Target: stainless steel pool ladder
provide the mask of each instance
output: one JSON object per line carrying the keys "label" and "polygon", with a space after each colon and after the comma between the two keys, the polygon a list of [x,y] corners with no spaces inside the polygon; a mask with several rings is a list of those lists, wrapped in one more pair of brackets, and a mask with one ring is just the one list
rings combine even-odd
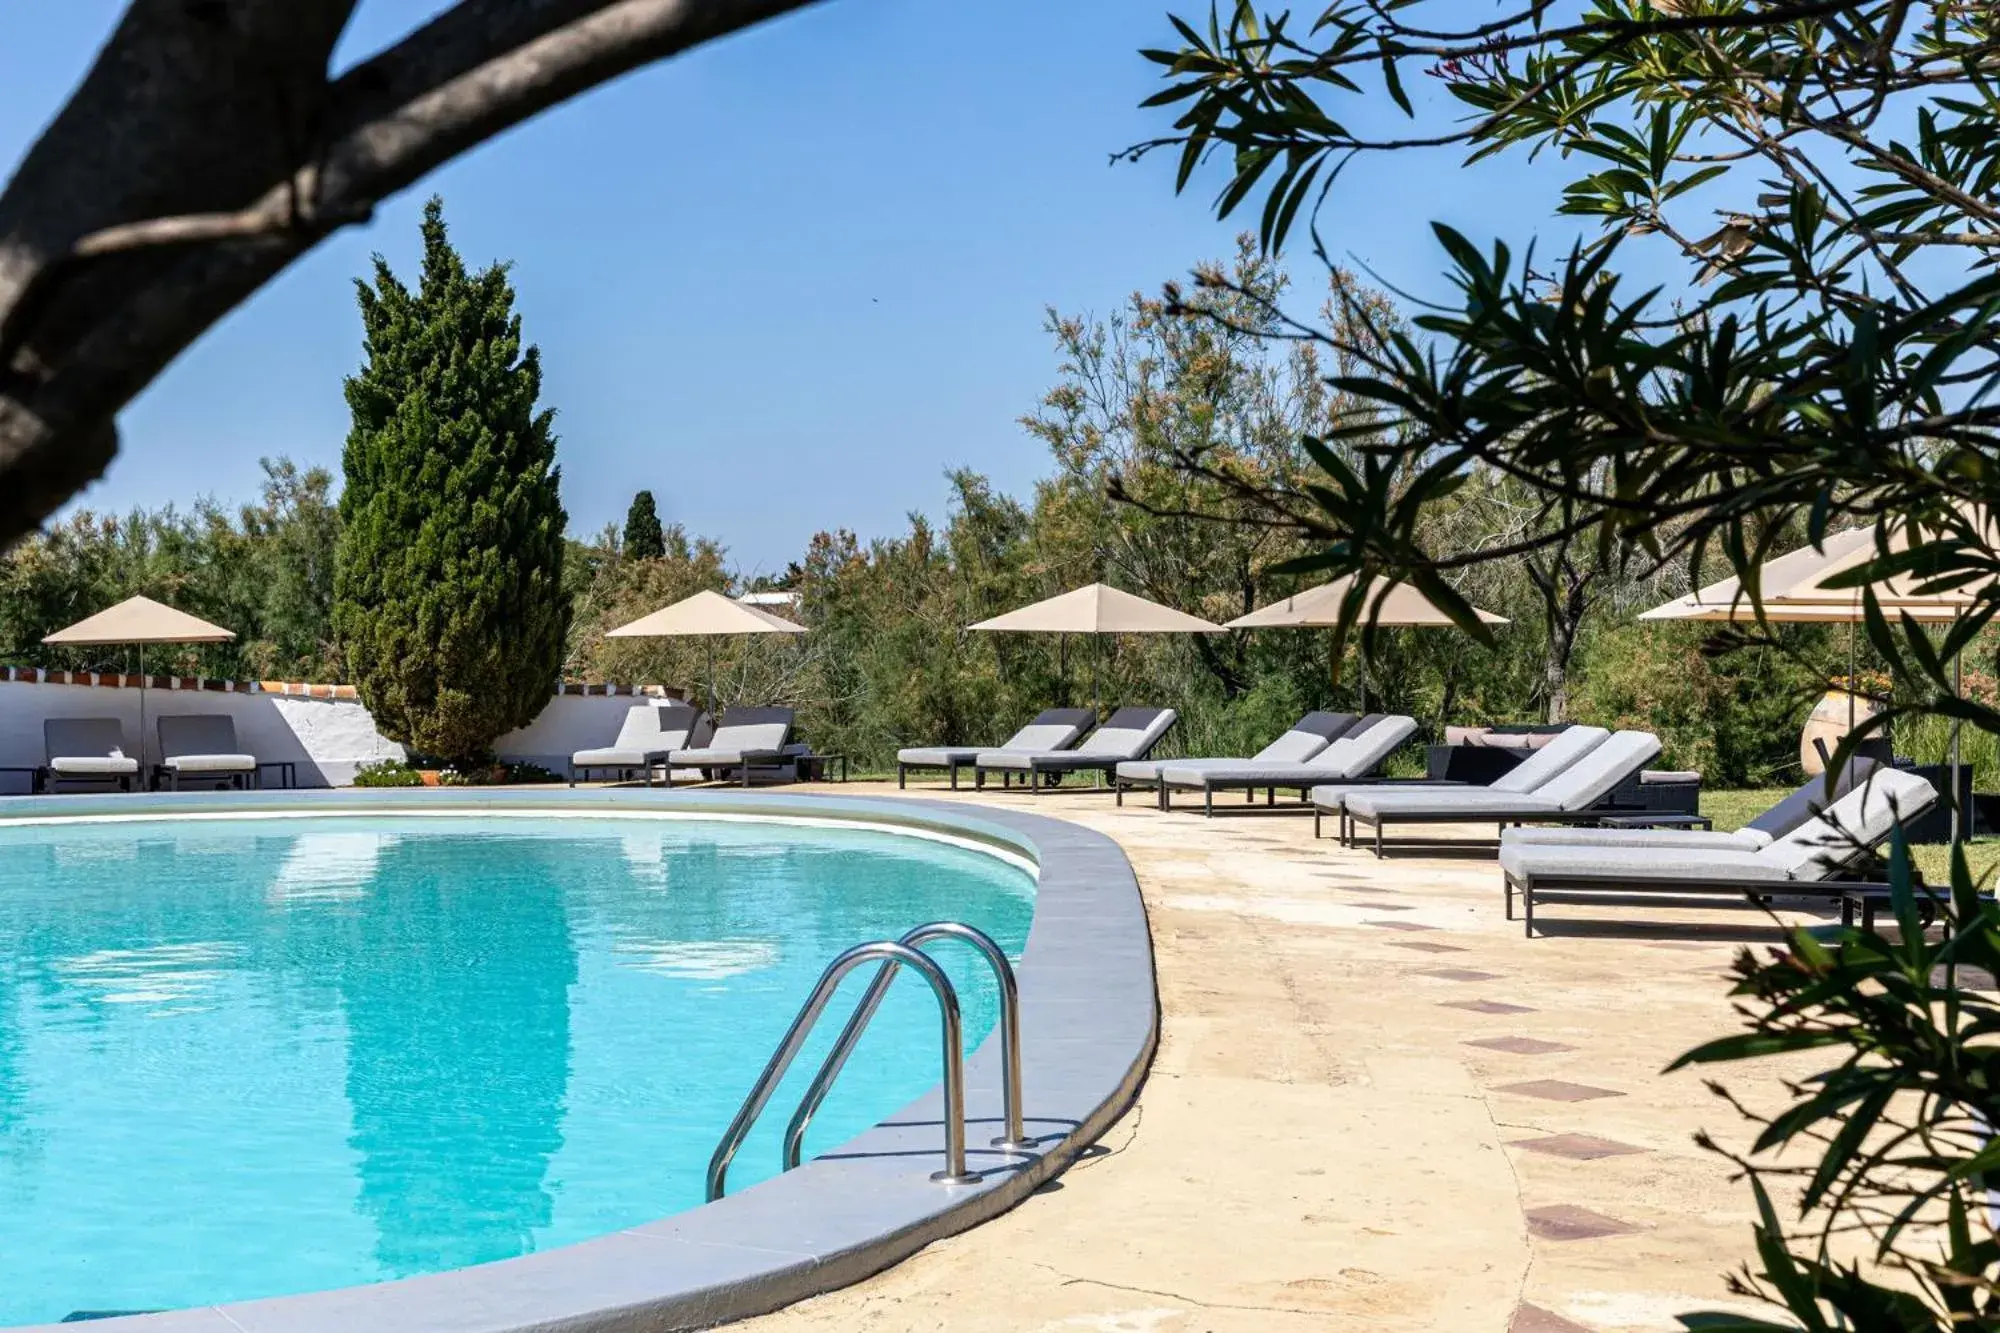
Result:
{"label": "stainless steel pool ladder", "polygon": [[938,1003],[941,1021],[946,1165],[930,1178],[944,1184],[974,1184],[981,1178],[966,1165],[961,1012],[956,992],[946,973],[917,946],[936,940],[956,939],[971,945],[989,964],[998,986],[1003,1060],[1004,1134],[991,1145],[1010,1151],[1026,1151],[1034,1145],[1025,1132],[1022,1109],[1020,1031],[1017,981],[1004,951],[985,933],[960,922],[933,922],[912,929],[899,940],[866,943],[843,952],[827,967],[717,1146],[707,1171],[707,1200],[723,1197],[728,1167],[846,975],[866,962],[881,961],[881,968],[808,1087],[786,1129],[782,1167],[789,1171],[800,1164],[805,1132],[902,967],[911,967],[926,981]]}

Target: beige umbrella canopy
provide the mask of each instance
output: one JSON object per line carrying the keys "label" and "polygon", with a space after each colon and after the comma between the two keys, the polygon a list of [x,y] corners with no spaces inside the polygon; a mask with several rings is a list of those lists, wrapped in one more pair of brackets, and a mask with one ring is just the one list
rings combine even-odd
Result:
{"label": "beige umbrella canopy", "polygon": [[[705,590],[606,633],[611,638],[666,637],[714,637],[753,634],[804,634],[807,628],[753,606],[745,605],[712,590]],[[707,709],[714,712],[713,643],[709,643],[707,657]]]}
{"label": "beige umbrella canopy", "polygon": [[213,643],[234,640],[235,633],[140,595],[136,596],[45,637],[43,643],[58,646],[92,646],[161,643]]}
{"label": "beige umbrella canopy", "polygon": [[1101,584],[1092,584],[969,626],[971,630],[1098,634],[1200,632],[1220,632],[1223,627],[1144,598]]}
{"label": "beige umbrella canopy", "polygon": [[[1300,592],[1228,622],[1227,628],[1329,628],[1338,625],[1341,607],[1353,585],[1352,575]],[[1454,622],[1412,585],[1398,584],[1383,591],[1387,580],[1378,576],[1369,584],[1364,605],[1374,610],[1374,624],[1384,627],[1450,627]],[[1496,625],[1511,623],[1505,618],[1479,608],[1473,608],[1481,623]]]}
{"label": "beige umbrella canopy", "polygon": [[[1353,576],[1346,576],[1292,595],[1226,623],[1232,629],[1273,628],[1333,628],[1339,624],[1342,605],[1353,586]],[[1376,626],[1401,628],[1450,627],[1455,623],[1417,589],[1405,583],[1386,587],[1388,581],[1377,575],[1366,588],[1364,607],[1373,611]],[[1496,625],[1511,623],[1505,618],[1477,607],[1473,608],[1481,623]],[[1360,682],[1362,710],[1366,712],[1367,692],[1366,667],[1363,663]]]}
{"label": "beige umbrella canopy", "polygon": [[139,759],[143,766],[146,747],[146,703],[147,681],[144,653],[147,644],[180,643],[215,643],[233,640],[236,633],[143,596],[136,596],[45,637],[43,643],[53,646],[85,646],[138,645],[140,685],[139,708]]}
{"label": "beige umbrella canopy", "polygon": [[[1221,632],[1224,627],[1132,594],[1098,583],[1094,583],[969,626],[970,630],[1054,633],[1059,636],[1059,677],[1066,676],[1066,635],[1091,634]],[[1097,701],[1096,664],[1092,666],[1093,707]]]}

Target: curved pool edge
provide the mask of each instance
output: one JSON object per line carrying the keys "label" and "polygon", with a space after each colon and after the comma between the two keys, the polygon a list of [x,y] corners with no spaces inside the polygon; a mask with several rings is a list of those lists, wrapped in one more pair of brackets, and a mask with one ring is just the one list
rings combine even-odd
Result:
{"label": "curved pool edge", "polygon": [[1026,854],[1039,867],[1036,907],[1020,965],[1024,1105],[1034,1153],[1001,1153],[984,1145],[1001,1130],[998,1035],[989,1036],[967,1062],[968,1156],[986,1178],[971,1187],[943,1187],[927,1179],[942,1163],[941,1094],[937,1086],[869,1130],[808,1162],[723,1200],[599,1238],[495,1263],[378,1284],[96,1321],[104,1333],[329,1333],[365,1328],[411,1333],[628,1333],[701,1328],[768,1312],[873,1275],[926,1246],[1006,1212],[1066,1167],[1128,1109],[1145,1077],[1158,1041],[1158,1009],[1149,926],[1131,864],[1110,837],[1060,820],[989,807],[904,798],[738,791],[464,790],[218,793],[0,798],[0,820],[74,814],[184,814],[295,810],[301,814],[615,810],[821,820],[932,832]]}

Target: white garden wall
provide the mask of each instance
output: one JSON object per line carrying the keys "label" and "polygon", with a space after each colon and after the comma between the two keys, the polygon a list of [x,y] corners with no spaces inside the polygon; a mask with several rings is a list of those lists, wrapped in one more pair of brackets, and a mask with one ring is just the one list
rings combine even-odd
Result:
{"label": "white garden wall", "polygon": [[[145,691],[146,732],[142,762],[158,760],[157,718],[170,714],[222,714],[232,718],[239,746],[261,760],[293,762],[298,787],[348,786],[361,764],[403,757],[403,748],[379,735],[370,716],[358,700],[269,693],[251,686],[229,690],[162,688],[158,685]],[[115,717],[123,724],[128,746],[140,743],[140,691],[135,687],[0,679],[0,767],[34,767],[45,760],[42,724],[48,718]],[[29,790],[28,774],[0,774],[0,791],[19,793]],[[264,780],[267,786],[278,786],[279,774],[266,770]]]}
{"label": "white garden wall", "polygon": [[[381,736],[367,710],[349,689],[324,686],[211,682],[155,677],[145,696],[144,763],[158,760],[157,719],[165,714],[220,713],[232,718],[240,747],[262,760],[294,763],[298,787],[347,787],[362,764],[406,757],[403,747]],[[49,718],[116,717],[123,724],[128,747],[140,738],[140,692],[132,678],[0,668],[0,768],[31,768],[45,761],[42,722]],[[495,742],[496,755],[507,761],[535,763],[561,774],[574,751],[610,745],[628,708],[641,699],[632,687],[565,686],[530,725]],[[26,793],[31,782],[28,773],[0,773],[0,794]],[[673,692],[646,686],[647,697],[677,697]],[[279,774],[266,770],[265,785],[277,786]]]}

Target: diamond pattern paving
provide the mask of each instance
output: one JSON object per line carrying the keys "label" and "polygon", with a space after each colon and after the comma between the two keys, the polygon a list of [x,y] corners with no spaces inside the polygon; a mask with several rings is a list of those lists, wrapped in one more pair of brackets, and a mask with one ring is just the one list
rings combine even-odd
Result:
{"label": "diamond pattern paving", "polygon": [[1536,1012],[1532,1007],[1481,999],[1476,1001],[1456,1001],[1444,1002],[1444,1007],[1452,1007],[1485,1014],[1519,1014]]}
{"label": "diamond pattern paving", "polygon": [[1462,947],[1426,941],[1389,941],[1390,946],[1427,953],[1446,953],[1467,951]]}
{"label": "diamond pattern paving", "polygon": [[1496,1091],[1513,1095],[1559,1102],[1577,1102],[1625,1095],[1621,1092],[1560,1080],[1534,1080],[1499,1087]]}
{"label": "diamond pattern paving", "polygon": [[1530,1233],[1540,1239],[1561,1242],[1599,1238],[1634,1233],[1638,1228],[1614,1218],[1574,1205],[1558,1205],[1527,1210],[1526,1217]]}
{"label": "diamond pattern paving", "polygon": [[1379,928],[1409,932],[1437,930],[1437,927],[1413,922],[1391,921],[1367,921],[1362,924]]}
{"label": "diamond pattern paving", "polygon": [[1419,974],[1452,981],[1469,982],[1496,979],[1500,974],[1462,968],[1422,969]]}
{"label": "diamond pattern paving", "polygon": [[1576,1048],[1568,1044],[1521,1036],[1500,1037],[1469,1040],[1462,1044],[1508,1053],[1530,1055],[1570,1051]]}
{"label": "diamond pattern paving", "polygon": [[1523,1302],[1516,1309],[1509,1323],[1508,1333],[1592,1333],[1588,1328],[1540,1307]]}
{"label": "diamond pattern paving", "polygon": [[1615,1141],[1587,1135],[1567,1133],[1536,1139],[1515,1141],[1512,1146],[1578,1161],[1592,1161],[1610,1157],[1645,1153],[1650,1150]]}

